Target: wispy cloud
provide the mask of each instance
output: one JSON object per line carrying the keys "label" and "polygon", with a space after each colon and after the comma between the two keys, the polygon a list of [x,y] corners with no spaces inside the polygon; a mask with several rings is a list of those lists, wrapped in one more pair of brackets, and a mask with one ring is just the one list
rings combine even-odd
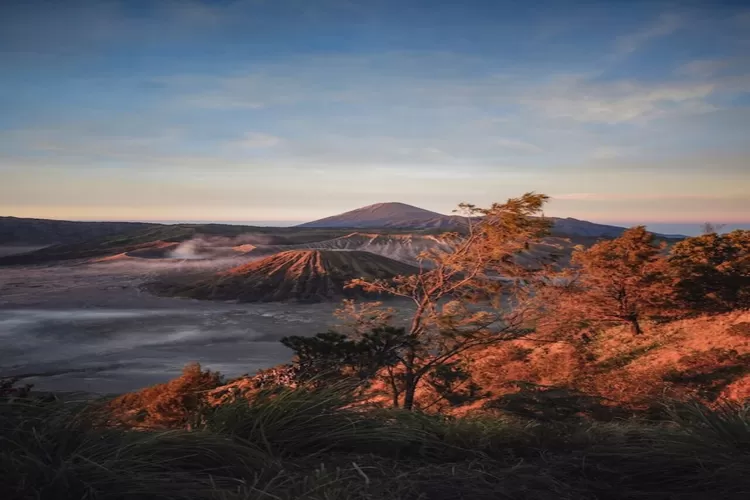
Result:
{"label": "wispy cloud", "polygon": [[[615,124],[675,115],[695,114],[715,110],[715,105],[710,99],[717,91],[739,91],[750,86],[750,79],[740,73],[723,79],[688,80],[672,78],[643,82],[636,80],[599,80],[598,74],[566,75],[550,75],[543,81],[534,81],[532,75],[521,72],[499,75],[492,73],[473,76],[436,74],[428,68],[446,59],[445,54],[423,54],[422,59],[415,59],[413,54],[393,53],[358,59],[335,56],[290,61],[285,65],[274,64],[243,74],[211,77],[173,77],[164,81],[175,88],[175,106],[217,109],[253,110],[288,109],[304,105],[320,110],[324,106],[365,106],[373,110],[370,115],[352,117],[352,121],[363,122],[390,113],[392,123],[417,118],[432,122],[471,113],[474,121],[489,124],[514,123],[516,115],[500,113],[490,117],[485,110],[488,106],[509,109],[517,105],[537,115],[586,123]],[[546,148],[532,140],[503,135],[492,143],[508,151],[537,152]],[[400,69],[412,62],[423,67],[407,76]],[[683,71],[709,71],[709,63],[697,63]],[[450,64],[460,64],[461,59],[455,56]],[[485,60],[478,65],[490,66],[492,62]],[[339,75],[339,79],[332,81],[330,75]]]}
{"label": "wispy cloud", "polygon": [[704,59],[700,60],[695,60],[682,65],[677,69],[676,74],[694,77],[711,77],[723,69],[727,68],[730,64],[730,61],[723,59]]}
{"label": "wispy cloud", "polygon": [[0,134],[0,144],[6,153],[14,150],[25,151],[34,155],[50,155],[55,160],[60,157],[72,157],[94,159],[124,157],[146,157],[150,155],[165,154],[182,144],[183,130],[176,128],[160,128],[156,130],[130,130],[126,128],[107,131],[92,129],[92,125],[77,125],[69,124],[68,127],[52,127],[30,128],[6,131]]}
{"label": "wispy cloud", "polygon": [[616,39],[616,55],[623,56],[634,52],[651,41],[658,38],[670,35],[684,25],[685,21],[684,17],[674,13],[664,13],[656,21],[643,29],[630,34],[621,36]]}
{"label": "wispy cloud", "polygon": [[714,108],[704,100],[714,92],[715,86],[710,83],[691,83],[673,82],[650,84],[622,81],[599,83],[578,77],[563,77],[545,88],[539,89],[522,98],[522,102],[537,112],[551,117],[571,119],[582,122],[614,124],[663,116],[668,114],[705,112]]}
{"label": "wispy cloud", "polygon": [[199,94],[183,98],[184,105],[193,106],[198,108],[215,109],[260,109],[266,106],[265,104],[251,98],[244,98],[222,93],[208,93],[204,94]]}
{"label": "wispy cloud", "polygon": [[686,200],[702,201],[726,199],[728,197],[711,194],[671,193],[645,193],[641,192],[619,193],[600,193],[565,193],[553,195],[552,198],[558,200],[583,201],[642,201],[653,200],[657,201]]}
{"label": "wispy cloud", "polygon": [[622,149],[614,147],[608,146],[599,146],[594,149],[588,156],[593,160],[608,160],[621,157],[625,153]]}
{"label": "wispy cloud", "polygon": [[373,171],[376,175],[381,175],[385,178],[404,178],[420,180],[468,180],[476,177],[476,172],[465,169],[440,170],[421,167],[412,167],[408,168],[400,167],[376,167]]}
{"label": "wispy cloud", "polygon": [[235,144],[245,148],[255,149],[256,148],[268,148],[276,146],[282,142],[282,138],[263,133],[247,133],[244,138],[236,142]]}
{"label": "wispy cloud", "polygon": [[512,151],[515,151],[523,153],[538,153],[542,151],[542,148],[528,142],[513,138],[500,138],[495,140],[495,143],[502,148]]}

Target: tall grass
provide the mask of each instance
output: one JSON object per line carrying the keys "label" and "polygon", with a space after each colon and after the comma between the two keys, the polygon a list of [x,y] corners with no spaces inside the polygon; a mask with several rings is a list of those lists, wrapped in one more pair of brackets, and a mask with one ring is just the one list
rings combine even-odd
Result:
{"label": "tall grass", "polygon": [[737,448],[750,452],[750,402],[744,404],[728,401],[724,401],[716,404],[710,408],[701,403],[695,402],[673,405],[667,408],[672,421],[676,423],[685,433],[696,441],[715,446],[721,446],[733,449]]}
{"label": "tall grass", "polygon": [[160,498],[173,499],[212,498],[217,486],[224,488],[240,487],[268,466],[267,457],[250,444],[239,445],[221,434],[178,431],[156,432],[138,432],[97,428],[94,424],[97,420],[88,407],[77,404],[48,403],[44,404],[17,400],[0,402],[0,467],[4,498],[85,498],[108,499],[153,498],[156,492]]}
{"label": "tall grass", "polygon": [[681,500],[750,498],[750,416],[745,406],[668,405],[666,421],[633,420],[602,423],[583,420],[571,422],[538,422],[502,416],[451,418],[366,407],[346,385],[319,390],[285,389],[263,393],[255,401],[237,400],[205,415],[205,428],[190,431],[133,431],[101,427],[100,406],[0,399],[0,490],[4,499],[187,499],[264,500],[503,499],[676,499]]}
{"label": "tall grass", "polygon": [[207,418],[207,428],[213,432],[232,436],[257,444],[269,455],[278,456],[321,454],[332,452],[360,452],[398,455],[411,444],[419,443],[427,439],[427,435],[409,427],[396,425],[381,412],[373,409],[369,411],[362,407],[363,401],[356,397],[353,388],[350,384],[343,383],[316,390],[280,388],[263,392],[256,396],[251,403],[242,399],[217,407]]}

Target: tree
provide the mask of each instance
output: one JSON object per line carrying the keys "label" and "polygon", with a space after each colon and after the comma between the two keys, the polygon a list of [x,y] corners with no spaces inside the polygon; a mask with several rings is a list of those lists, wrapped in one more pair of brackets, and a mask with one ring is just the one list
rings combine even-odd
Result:
{"label": "tree", "polygon": [[707,234],[720,233],[725,226],[726,228],[726,224],[718,224],[710,222],[706,222],[701,226],[702,234]]}
{"label": "tree", "polygon": [[109,402],[108,407],[112,424],[156,428],[192,427],[200,423],[204,412],[209,406],[206,396],[208,392],[220,386],[223,382],[220,373],[207,370],[203,371],[199,363],[190,363],[184,367],[182,375],[163,384],[158,384],[137,392],[124,394]]}
{"label": "tree", "polygon": [[669,263],[678,280],[676,286],[678,298],[685,306],[695,310],[713,312],[729,311],[735,309],[750,308],[750,231],[738,230],[721,235],[714,232],[686,239],[674,245],[669,258]]}
{"label": "tree", "polygon": [[318,334],[312,337],[296,336],[284,337],[281,341],[284,345],[294,351],[293,366],[294,376],[297,382],[303,382],[324,385],[346,377],[355,377],[362,381],[368,381],[376,376],[380,370],[396,363],[395,353],[407,340],[404,329],[384,326],[374,328],[368,332],[363,332],[355,338],[333,331]]}
{"label": "tree", "polygon": [[540,267],[530,269],[517,263],[516,257],[549,231],[549,222],[540,215],[548,196],[528,192],[520,198],[510,199],[504,204],[496,203],[486,210],[466,203],[459,206],[465,217],[465,226],[461,231],[444,235],[451,242],[450,250],[431,250],[419,256],[419,273],[411,276],[398,276],[390,280],[355,279],[347,286],[360,287],[367,291],[405,298],[413,302],[414,310],[403,340],[393,348],[394,363],[387,367],[389,383],[394,394],[394,405],[410,410],[414,407],[416,390],[427,377],[442,367],[456,362],[461,355],[473,349],[517,338],[529,332],[525,326],[532,312],[533,286]]}
{"label": "tree", "polygon": [[630,325],[633,334],[642,334],[642,319],[662,314],[668,309],[672,295],[672,288],[664,252],[665,246],[657,244],[653,235],[641,225],[625,231],[620,238],[600,242],[587,249],[580,248],[574,251],[572,260],[573,268],[562,273],[558,278],[558,286],[554,286],[557,320],[569,322],[580,322],[604,326],[624,323]]}

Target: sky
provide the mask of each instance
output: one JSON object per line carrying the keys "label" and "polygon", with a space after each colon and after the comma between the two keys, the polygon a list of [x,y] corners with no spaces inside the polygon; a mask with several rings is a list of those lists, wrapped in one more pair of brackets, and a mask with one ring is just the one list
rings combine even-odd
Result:
{"label": "sky", "polygon": [[81,220],[308,221],[378,202],[400,201],[447,214],[461,201],[484,206],[533,190],[552,196],[546,214],[610,223],[688,226],[707,221],[735,225],[750,224],[750,9],[744,2],[570,1],[308,0],[2,1],[0,11],[0,215]]}

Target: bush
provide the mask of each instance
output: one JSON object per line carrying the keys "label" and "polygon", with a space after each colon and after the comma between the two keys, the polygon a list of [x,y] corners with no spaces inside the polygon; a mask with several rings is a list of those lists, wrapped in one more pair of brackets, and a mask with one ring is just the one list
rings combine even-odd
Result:
{"label": "bush", "polygon": [[724,235],[713,233],[686,239],[680,242],[673,247],[669,260],[674,273],[678,279],[677,286],[678,297],[685,306],[698,311],[719,312],[750,308],[750,231],[737,230]]}
{"label": "bush", "polygon": [[185,428],[200,424],[202,411],[207,408],[206,395],[208,391],[221,385],[222,381],[220,374],[209,370],[203,371],[198,363],[186,365],[181,376],[164,384],[159,384],[135,393],[128,393],[113,400],[109,405],[111,423],[119,423],[129,426],[140,426],[150,428]]}
{"label": "bush", "polygon": [[742,322],[733,325],[728,329],[728,333],[739,336],[744,337],[750,337],[750,322]]}

